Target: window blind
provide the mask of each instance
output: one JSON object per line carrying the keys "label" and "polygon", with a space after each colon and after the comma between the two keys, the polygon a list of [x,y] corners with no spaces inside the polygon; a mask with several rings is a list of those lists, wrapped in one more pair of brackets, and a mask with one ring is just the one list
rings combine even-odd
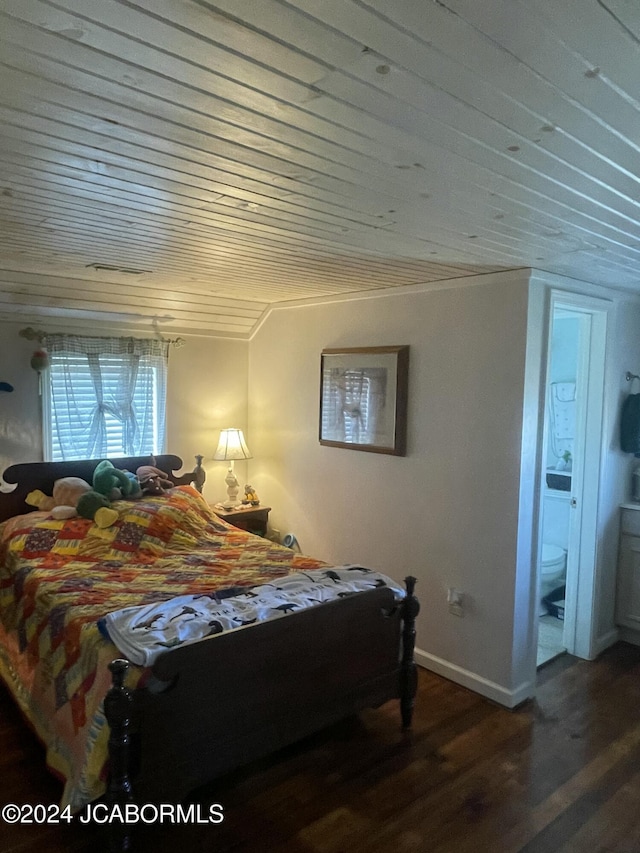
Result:
{"label": "window blind", "polygon": [[47,401],[45,408],[45,445],[47,458],[54,461],[84,458],[106,458],[116,456],[156,454],[164,451],[166,383],[166,356],[155,348],[149,353],[130,346],[123,347],[118,339],[84,339],[92,343],[83,346],[83,338],[74,338],[72,344],[65,346],[65,341],[57,341],[51,349]]}

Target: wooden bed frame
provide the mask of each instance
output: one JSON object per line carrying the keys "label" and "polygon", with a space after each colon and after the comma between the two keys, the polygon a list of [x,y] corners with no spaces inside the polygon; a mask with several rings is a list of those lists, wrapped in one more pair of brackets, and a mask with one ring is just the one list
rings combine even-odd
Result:
{"label": "wooden bed frame", "polygon": [[[292,743],[350,714],[399,698],[403,728],[410,728],[418,675],[414,661],[415,621],[420,606],[414,594],[415,578],[406,577],[407,597],[398,606],[390,588],[377,588],[244,629],[209,638],[168,651],[157,659],[145,687],[132,690],[123,685],[129,662],[120,658],[111,662],[112,685],[105,698],[105,715],[110,728],[110,775],[107,798],[116,804],[131,801],[146,802],[180,802],[191,790],[231,770]],[[0,520],[32,510],[23,499],[35,487],[50,495],[55,479],[74,475],[89,480],[99,460],[74,462],[17,464],[6,470],[4,481],[19,484],[12,494],[0,494]],[[179,457],[166,455],[149,458],[112,459],[114,466],[135,471],[140,465],[153,464],[166,471],[177,484],[195,481],[201,491],[204,480],[200,456],[194,472],[176,478],[172,472],[183,466]],[[113,846],[127,850],[129,840],[125,832]]]}
{"label": "wooden bed frame", "polygon": [[[64,477],[73,476],[92,482],[93,472],[101,459],[56,462],[20,463],[10,467],[1,475],[4,482],[10,485],[16,484],[14,491],[0,493],[0,522],[13,516],[32,511],[36,508],[26,504],[25,500],[30,491],[40,488],[47,496],[51,494],[55,481]],[[177,476],[173,472],[183,467],[183,461],[177,455],[158,455],[156,456],[129,457],[110,460],[115,467],[135,473],[138,468],[145,465],[151,465],[167,472],[168,476],[176,485],[193,484],[201,493],[206,477],[202,464],[202,456],[196,456],[196,466],[192,472]]]}

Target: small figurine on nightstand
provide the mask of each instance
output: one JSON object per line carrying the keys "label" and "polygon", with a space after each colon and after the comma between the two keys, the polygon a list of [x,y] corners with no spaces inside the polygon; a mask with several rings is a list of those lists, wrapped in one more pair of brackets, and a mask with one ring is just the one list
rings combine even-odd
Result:
{"label": "small figurine on nightstand", "polygon": [[247,484],[244,489],[245,496],[242,502],[246,504],[250,504],[253,506],[258,506],[260,502],[257,494],[251,485]]}

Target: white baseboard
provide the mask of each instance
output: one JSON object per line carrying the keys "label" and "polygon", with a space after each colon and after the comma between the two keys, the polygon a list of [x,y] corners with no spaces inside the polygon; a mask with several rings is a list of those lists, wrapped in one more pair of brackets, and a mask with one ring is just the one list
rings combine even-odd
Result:
{"label": "white baseboard", "polygon": [[629,643],[635,645],[640,645],[640,632],[632,628],[624,627],[621,626],[618,630],[618,639]]}
{"label": "white baseboard", "polygon": [[[624,629],[614,629],[595,639],[593,649],[593,659],[594,659],[605,650],[621,639],[626,639],[623,634]],[[631,631],[632,634],[635,634],[637,639],[633,640],[628,641],[640,644],[640,636],[635,632]]]}
{"label": "white baseboard", "polygon": [[500,685],[438,657],[416,648],[415,653],[415,659],[417,664],[426,668],[497,703],[511,709],[535,695],[535,684],[524,683],[514,690],[510,690]]}

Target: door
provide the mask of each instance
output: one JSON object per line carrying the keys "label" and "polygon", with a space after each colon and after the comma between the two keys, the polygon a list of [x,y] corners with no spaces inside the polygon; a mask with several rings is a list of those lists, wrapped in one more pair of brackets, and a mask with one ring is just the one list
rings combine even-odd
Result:
{"label": "door", "polygon": [[[597,508],[602,456],[604,384],[608,306],[604,301],[585,296],[553,292],[549,313],[550,331],[558,318],[573,319],[577,322],[578,334],[575,368],[575,435],[572,442],[567,542],[566,586],[562,646],[576,656],[588,659],[592,657],[595,633],[594,615],[597,545]],[[551,440],[548,418],[545,418],[540,494],[538,552],[541,556],[545,532],[544,505]],[[546,388],[559,377],[553,375],[553,335],[549,333],[549,350],[547,355]],[[540,590],[540,566],[536,588]]]}

